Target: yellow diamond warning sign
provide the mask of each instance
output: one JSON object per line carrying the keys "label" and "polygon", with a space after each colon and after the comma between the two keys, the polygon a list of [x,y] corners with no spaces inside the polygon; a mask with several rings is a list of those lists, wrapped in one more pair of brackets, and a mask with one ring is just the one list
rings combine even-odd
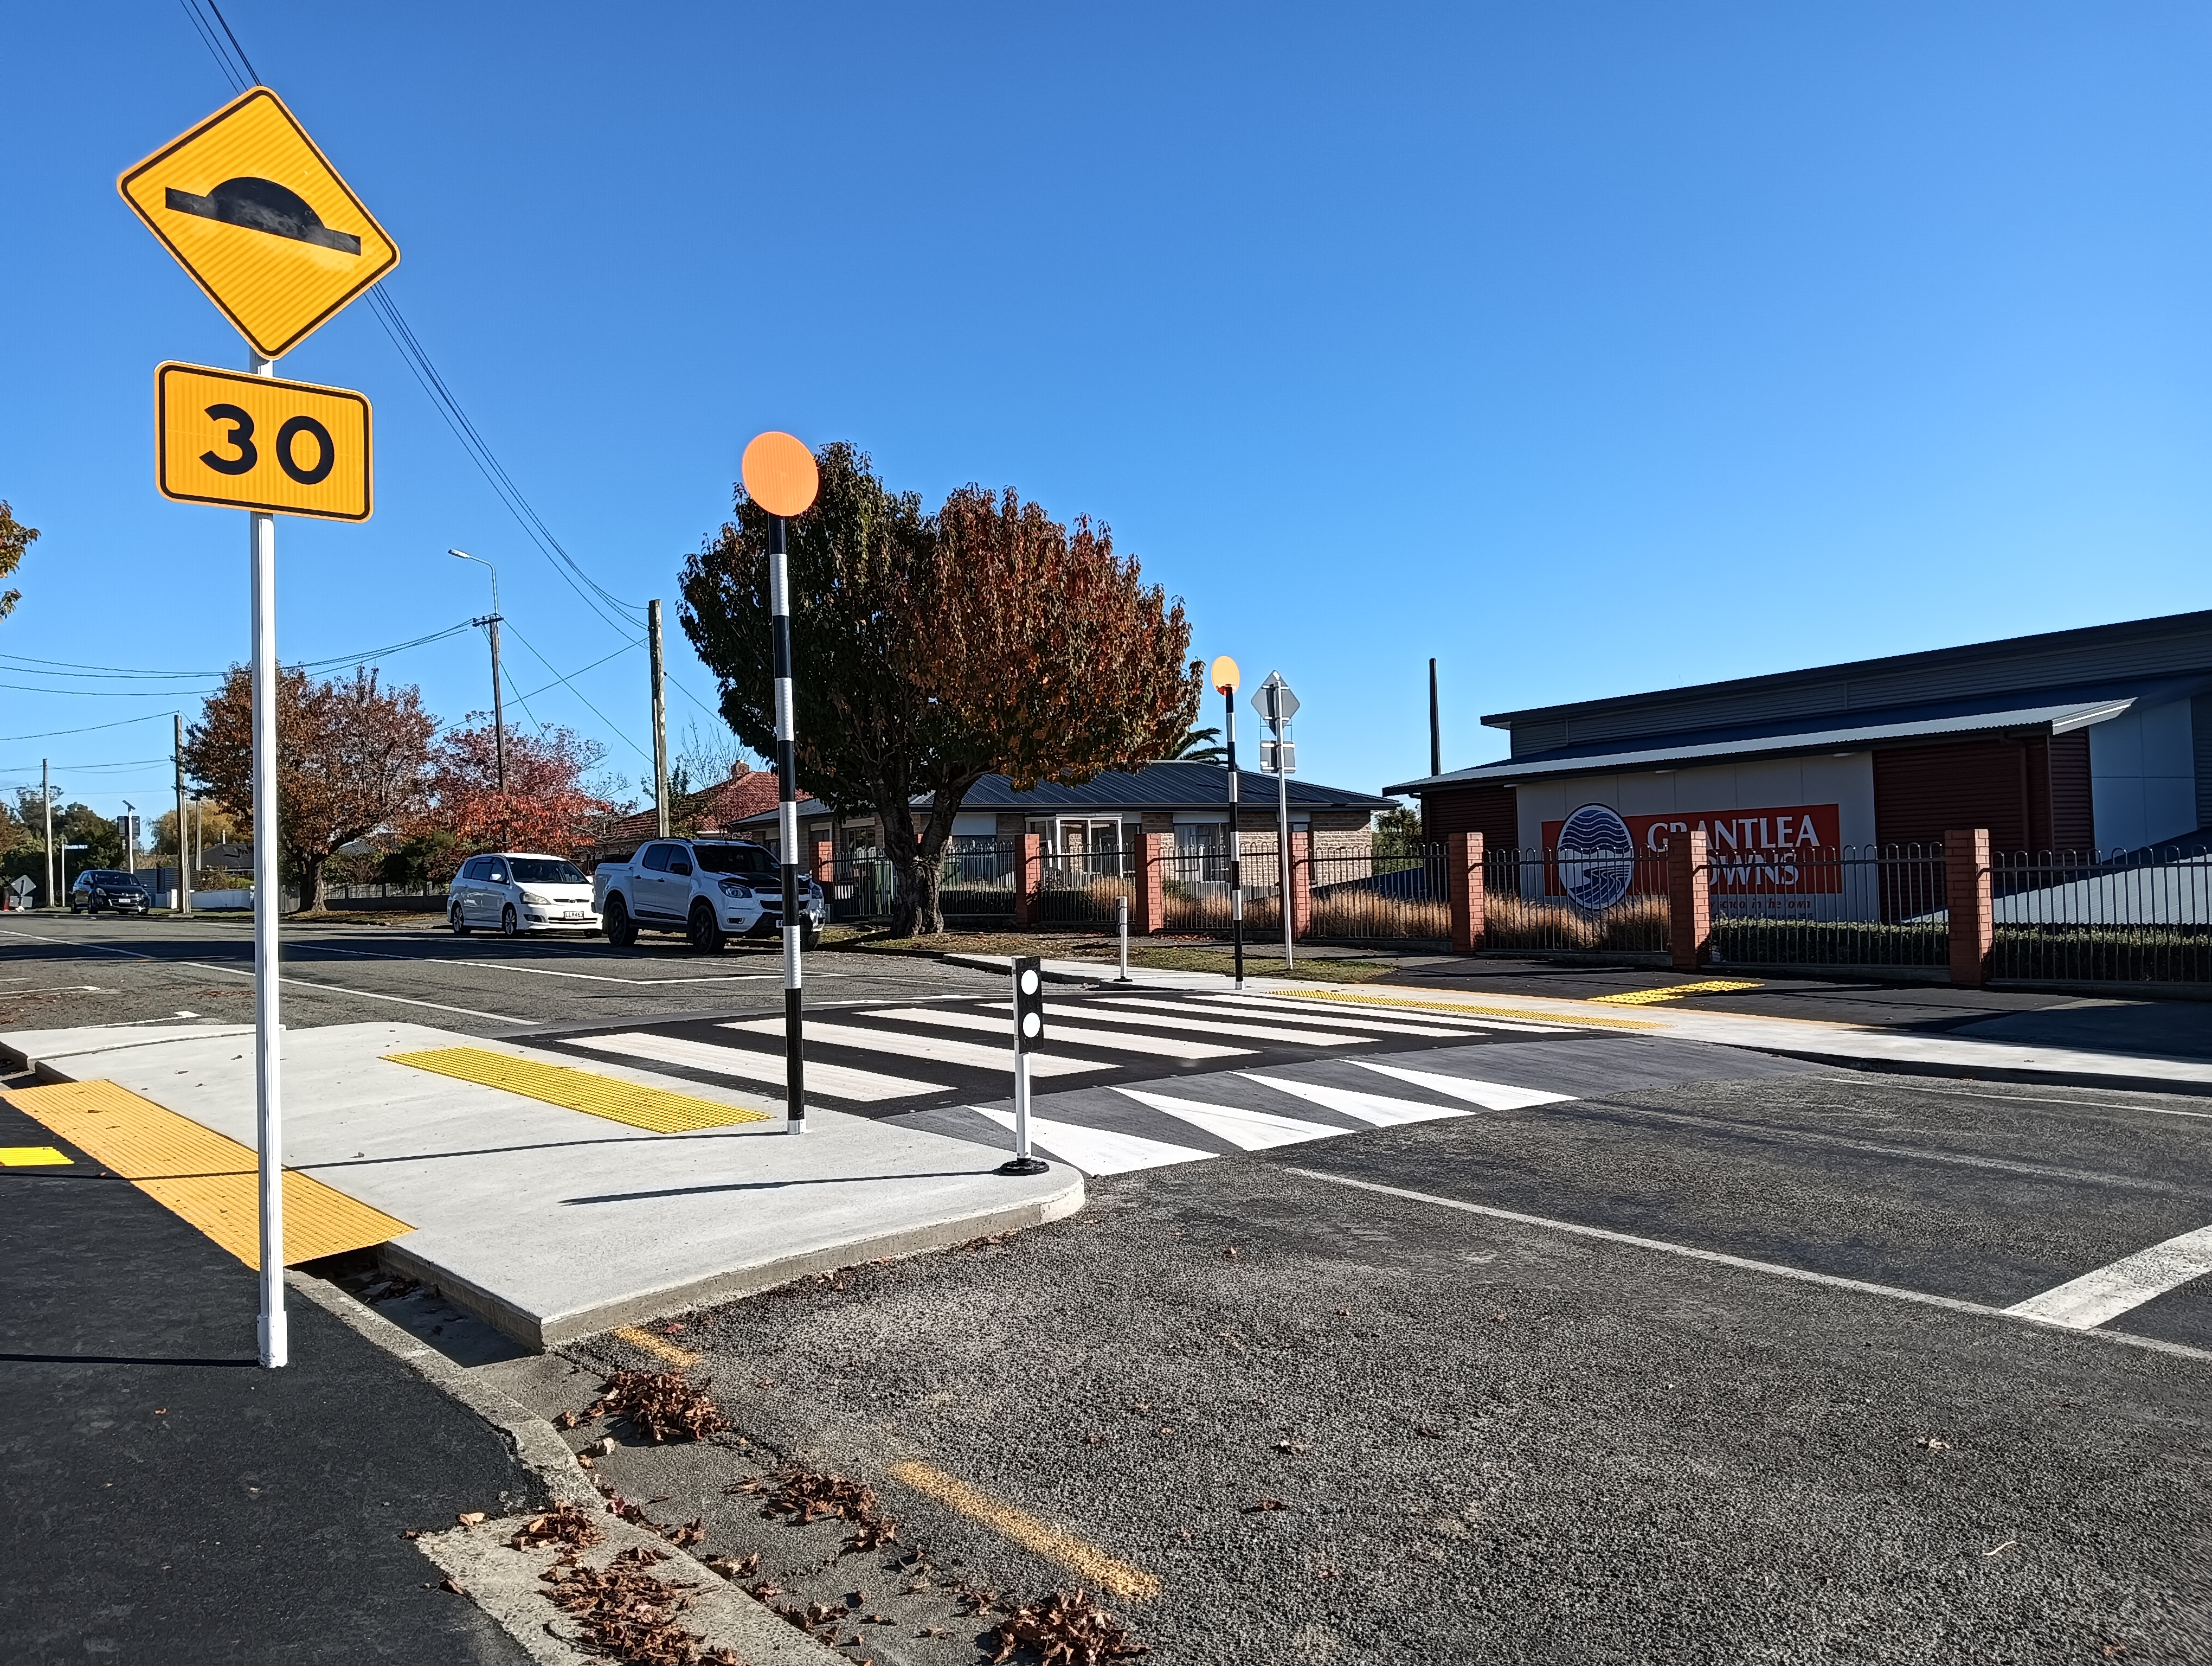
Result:
{"label": "yellow diamond warning sign", "polygon": [[272,360],[291,349],[397,264],[398,250],[275,93],[256,86],[118,179],[123,196],[258,352]]}
{"label": "yellow diamond warning sign", "polygon": [[367,520],[371,513],[371,413],[368,399],[359,392],[171,362],[156,369],[157,486],[172,500],[267,512],[353,520]]}

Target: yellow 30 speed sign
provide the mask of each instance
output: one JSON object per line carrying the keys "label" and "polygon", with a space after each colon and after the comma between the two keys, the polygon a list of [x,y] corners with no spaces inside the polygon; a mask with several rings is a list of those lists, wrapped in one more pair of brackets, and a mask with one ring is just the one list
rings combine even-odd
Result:
{"label": "yellow 30 speed sign", "polygon": [[157,484],[162,495],[175,501],[358,521],[372,514],[370,402],[359,392],[169,362],[156,369]]}

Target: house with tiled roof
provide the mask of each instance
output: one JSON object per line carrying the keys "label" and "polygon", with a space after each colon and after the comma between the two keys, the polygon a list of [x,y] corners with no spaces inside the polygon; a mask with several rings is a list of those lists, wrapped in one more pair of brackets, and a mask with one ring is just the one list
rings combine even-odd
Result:
{"label": "house with tiled roof", "polygon": [[[778,800],[777,782],[773,772],[753,769],[741,759],[725,779],[697,792],[674,795],[671,802],[671,831],[676,835],[737,834],[740,826],[764,811],[772,823]],[[649,808],[611,821],[600,830],[593,854],[596,860],[622,857],[659,833],[657,810]]]}

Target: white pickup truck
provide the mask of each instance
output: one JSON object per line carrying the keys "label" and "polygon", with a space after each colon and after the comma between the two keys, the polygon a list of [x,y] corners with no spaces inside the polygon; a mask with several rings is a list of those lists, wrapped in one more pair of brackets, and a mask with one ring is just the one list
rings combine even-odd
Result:
{"label": "white pickup truck", "polygon": [[[734,841],[697,839],[655,840],[641,847],[625,862],[600,862],[593,871],[593,902],[606,936],[617,948],[633,945],[641,929],[680,933],[700,952],[717,952],[732,937],[780,942],[782,927],[781,871],[774,854],[762,846]],[[818,940],[828,912],[820,887],[810,879],[801,879],[803,946],[812,948]]]}

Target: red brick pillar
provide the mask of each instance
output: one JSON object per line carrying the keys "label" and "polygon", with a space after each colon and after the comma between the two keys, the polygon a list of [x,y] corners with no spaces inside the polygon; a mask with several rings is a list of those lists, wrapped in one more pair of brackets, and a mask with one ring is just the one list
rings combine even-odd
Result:
{"label": "red brick pillar", "polygon": [[1041,923],[1042,836],[1030,833],[1023,835],[1019,841],[1020,854],[1015,896],[1015,925],[1018,929],[1033,928]]}
{"label": "red brick pillar", "polygon": [[1310,831],[1293,831],[1291,835],[1291,914],[1293,937],[1302,941],[1310,935],[1312,918],[1312,876],[1313,857],[1312,836]]}
{"label": "red brick pillar", "polygon": [[1948,909],[1950,977],[1954,985],[1968,988],[1980,988],[1990,976],[1994,943],[1990,836],[1987,829],[1948,830],[1944,839],[1947,897]]}
{"label": "red brick pillar", "polygon": [[1136,854],[1135,891],[1132,905],[1130,926],[1131,935],[1153,935],[1164,929],[1164,887],[1166,847],[1170,836],[1152,832],[1139,833]]}
{"label": "red brick pillar", "polygon": [[817,840],[812,842],[812,877],[826,891],[834,880],[834,845],[830,840]]}
{"label": "red brick pillar", "polygon": [[1455,953],[1474,954],[1482,948],[1486,926],[1483,835],[1462,832],[1448,835],[1446,843],[1451,927]]}
{"label": "red brick pillar", "polygon": [[1673,968],[1679,971],[1694,971],[1710,962],[1711,936],[1708,835],[1703,829],[1674,834],[1668,849],[1671,956]]}

